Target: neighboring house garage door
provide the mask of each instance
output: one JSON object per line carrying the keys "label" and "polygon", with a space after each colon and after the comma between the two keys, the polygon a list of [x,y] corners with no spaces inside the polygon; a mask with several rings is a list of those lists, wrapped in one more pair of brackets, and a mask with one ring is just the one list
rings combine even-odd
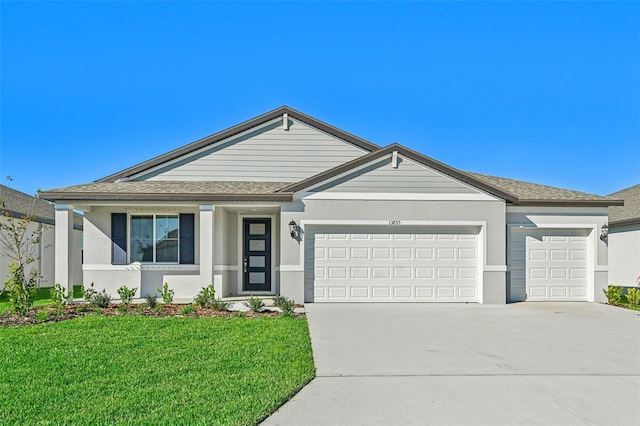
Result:
{"label": "neighboring house garage door", "polygon": [[511,282],[511,301],[583,301],[587,301],[588,273],[588,230],[556,229],[544,229],[536,230],[515,228],[512,232],[511,237],[510,260]]}
{"label": "neighboring house garage door", "polygon": [[305,252],[305,300],[317,302],[476,302],[478,298],[479,255],[477,227],[454,228],[381,226],[377,227],[308,227]]}

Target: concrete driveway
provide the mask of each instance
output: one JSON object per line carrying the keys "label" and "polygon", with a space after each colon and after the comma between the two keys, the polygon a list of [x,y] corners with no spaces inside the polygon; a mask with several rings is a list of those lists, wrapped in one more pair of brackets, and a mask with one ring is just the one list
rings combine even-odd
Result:
{"label": "concrete driveway", "polygon": [[521,303],[500,306],[463,304],[306,304],[317,373],[316,378],[262,424],[269,425],[564,425],[576,424],[640,425],[640,313],[594,303]]}

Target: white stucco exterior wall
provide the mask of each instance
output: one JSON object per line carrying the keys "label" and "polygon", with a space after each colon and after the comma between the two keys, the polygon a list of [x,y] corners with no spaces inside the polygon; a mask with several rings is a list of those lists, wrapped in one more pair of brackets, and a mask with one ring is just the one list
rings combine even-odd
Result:
{"label": "white stucco exterior wall", "polygon": [[638,279],[640,276],[640,224],[617,227],[611,227],[609,231],[608,241],[609,251],[609,284],[629,287],[638,285]]}

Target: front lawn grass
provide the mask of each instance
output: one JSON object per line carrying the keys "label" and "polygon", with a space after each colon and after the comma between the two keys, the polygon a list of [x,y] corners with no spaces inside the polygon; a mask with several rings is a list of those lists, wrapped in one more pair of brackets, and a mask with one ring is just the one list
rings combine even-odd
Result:
{"label": "front lawn grass", "polygon": [[[50,297],[50,288],[39,288],[37,291],[34,303],[34,307],[46,305],[53,303]],[[0,314],[11,311],[11,307],[9,301],[9,296],[6,290],[5,291],[0,292]],[[82,286],[74,286],[73,297],[76,298],[83,298]]]}
{"label": "front lawn grass", "polygon": [[168,317],[158,318],[126,315],[114,317],[91,316],[69,321],[22,327],[0,329],[0,424],[138,424],[189,425],[202,424],[249,425],[256,424],[274,411],[314,376],[314,368],[306,318],[190,318]]}

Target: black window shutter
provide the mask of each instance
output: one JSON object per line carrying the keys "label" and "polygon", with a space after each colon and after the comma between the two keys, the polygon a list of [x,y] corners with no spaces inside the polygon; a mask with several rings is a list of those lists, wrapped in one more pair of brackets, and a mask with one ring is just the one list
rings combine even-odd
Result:
{"label": "black window shutter", "polygon": [[194,214],[179,214],[179,244],[180,256],[179,254],[180,264],[195,264],[194,237],[195,230],[194,223]]}
{"label": "black window shutter", "polygon": [[112,264],[117,265],[127,264],[127,213],[111,213],[111,229],[112,251]]}

